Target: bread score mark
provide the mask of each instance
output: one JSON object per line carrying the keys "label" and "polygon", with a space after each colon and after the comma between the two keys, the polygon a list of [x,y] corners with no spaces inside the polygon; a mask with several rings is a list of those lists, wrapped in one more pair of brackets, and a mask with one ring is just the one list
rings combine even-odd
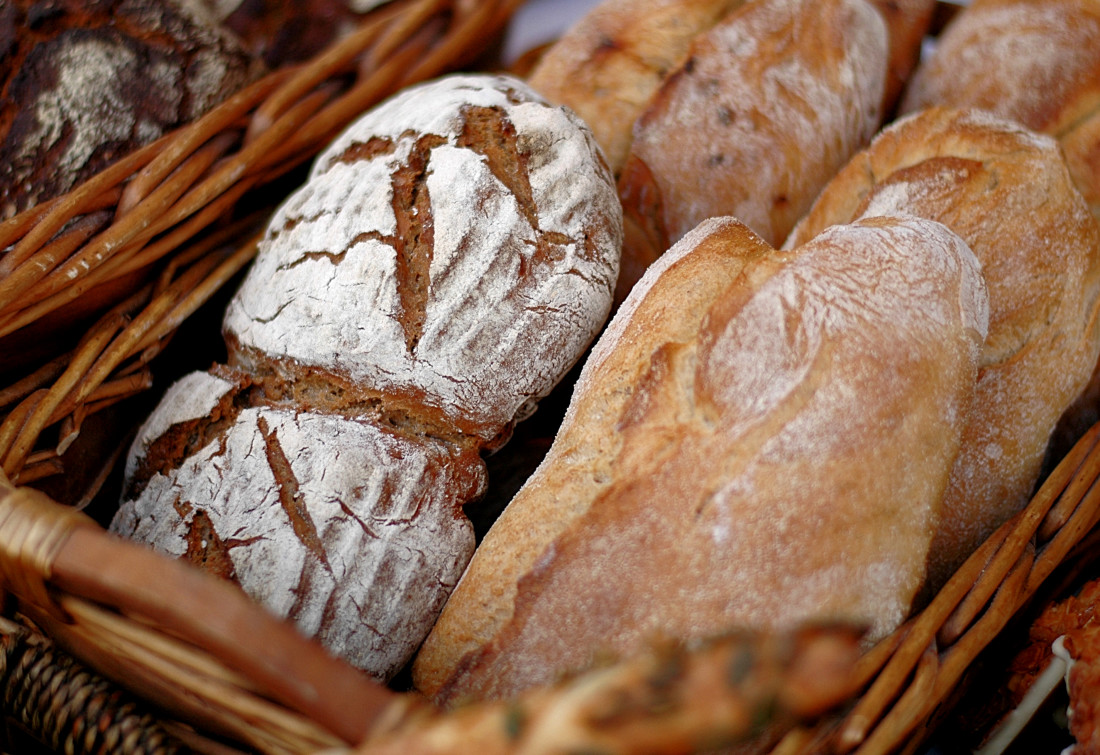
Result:
{"label": "bread score mark", "polygon": [[[515,199],[520,213],[534,231],[536,239],[535,260],[540,261],[558,261],[563,258],[559,248],[574,244],[574,239],[564,233],[541,230],[537,207],[530,180],[528,155],[518,147],[516,128],[499,107],[470,106],[463,109],[464,125],[455,143],[459,146],[468,149],[483,157],[489,171]],[[526,276],[527,259],[520,257],[520,276]]]}
{"label": "bread score mark", "polygon": [[331,572],[323,544],[302,497],[298,481],[275,432],[271,430],[262,414],[257,417],[257,426],[264,440],[266,457],[277,485],[280,504],[287,515],[295,535],[308,551]]}
{"label": "bread score mark", "polygon": [[402,310],[400,321],[409,354],[414,354],[424,329],[430,284],[430,270],[434,245],[434,226],[430,196],[426,179],[432,149],[447,142],[443,136],[428,134],[418,138],[406,161],[391,175],[392,189],[392,205],[396,221],[396,236],[393,241],[396,258],[396,278],[397,292]]}

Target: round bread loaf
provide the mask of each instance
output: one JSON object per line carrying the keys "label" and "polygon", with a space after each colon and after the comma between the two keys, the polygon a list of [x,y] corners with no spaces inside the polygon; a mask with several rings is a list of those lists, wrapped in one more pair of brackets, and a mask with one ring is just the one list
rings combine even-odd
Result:
{"label": "round bread loaf", "polygon": [[831,229],[793,252],[778,253],[732,218],[702,223],[653,265],[627,299],[587,360],[566,418],[546,459],[489,531],[416,659],[413,678],[418,688],[438,701],[505,696],[581,668],[607,653],[630,654],[655,637],[697,638],[743,625],[781,629],[812,619],[867,622],[879,636],[903,621],[920,587],[939,506],[964,425],[987,323],[987,298],[976,259],[958,237],[938,223],[911,218],[879,219]]}
{"label": "round bread loaf", "polygon": [[407,90],[360,119],[317,160],[309,180],[274,216],[253,267],[229,307],[224,324],[233,364],[190,376],[173,388],[139,433],[127,464],[127,492],[111,529],[236,580],[247,592],[353,663],[380,678],[389,678],[406,662],[426,634],[474,549],[474,532],[461,507],[483,494],[487,479],[481,453],[500,445],[588,347],[609,312],[620,247],[621,218],[613,180],[588,129],[569,110],[548,104],[517,79],[488,76],[454,76]]}
{"label": "round bread loaf", "polygon": [[348,384],[346,402],[383,402],[385,409],[431,425],[435,433],[472,435],[488,446],[561,378],[601,327],[611,304],[605,290],[614,285],[621,239],[621,211],[609,175],[589,130],[568,110],[549,105],[518,80],[453,77],[391,100],[366,115],[318,157],[308,185],[278,210],[251,272],[230,305],[224,320],[231,362],[254,374],[270,374],[301,395],[329,382],[329,374]]}
{"label": "round bread loaf", "polygon": [[887,29],[879,13],[863,0],[759,0],[744,6],[695,39],[684,64],[669,76],[635,125],[634,140],[619,182],[625,225],[623,264],[617,295],[622,298],[648,265],[691,228],[707,218],[728,215],[739,218],[770,244],[780,244],[829,178],[879,130],[889,53]]}
{"label": "round bread loaf", "polygon": [[242,48],[238,40],[189,0],[114,0],[85,4],[73,0],[45,3],[17,0],[0,5],[0,90],[4,95],[0,103],[0,219],[65,193],[126,154],[206,112],[262,72],[262,66]]}
{"label": "round bread loaf", "polygon": [[907,117],[884,130],[868,149],[856,156],[829,184],[787,242],[791,248],[810,239],[829,226],[875,215],[911,214],[944,223],[964,239],[981,262],[990,298],[990,324],[973,405],[947,493],[930,564],[930,589],[937,589],[986,537],[1030,500],[1055,424],[1087,384],[1100,351],[1100,229],[1073,184],[1056,142],[988,112],[933,108]]}

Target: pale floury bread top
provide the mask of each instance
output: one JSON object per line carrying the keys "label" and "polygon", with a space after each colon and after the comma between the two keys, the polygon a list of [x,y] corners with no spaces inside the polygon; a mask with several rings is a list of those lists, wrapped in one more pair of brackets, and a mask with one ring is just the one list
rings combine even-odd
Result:
{"label": "pale floury bread top", "polygon": [[831,229],[794,252],[777,253],[735,220],[716,218],[699,226],[650,269],[616,316],[588,359],[564,424],[548,456],[486,537],[417,659],[413,678],[422,690],[440,700],[508,695],[586,665],[605,653],[626,654],[658,636],[698,637],[740,625],[781,627],[816,618],[868,622],[879,635],[904,619],[920,587],[940,502],[965,420],[987,325],[988,302],[977,261],[963,242],[941,224],[911,219],[882,219]]}
{"label": "pale floury bread top", "polygon": [[253,371],[316,368],[349,380],[362,392],[384,395],[391,407],[405,405],[446,433],[461,432],[489,441],[548,392],[596,334],[607,316],[619,259],[621,215],[612,180],[589,131],[568,109],[549,105],[519,80],[453,76],[409,91],[365,115],[317,159],[309,183],[278,210],[249,275],[228,309],[224,322],[233,361]]}
{"label": "pale floury bread top", "polygon": [[405,90],[358,121],[319,158],[307,183],[289,198],[272,220],[254,265],[224,320],[231,362],[178,382],[141,430],[128,458],[124,498],[111,529],[237,582],[249,595],[343,658],[379,679],[389,679],[403,667],[423,639],[475,548],[474,527],[462,508],[485,493],[488,477],[482,453],[505,443],[513,427],[580,357],[607,318],[618,262],[621,221],[613,180],[590,133],[574,115],[547,102],[515,78],[454,76]]}

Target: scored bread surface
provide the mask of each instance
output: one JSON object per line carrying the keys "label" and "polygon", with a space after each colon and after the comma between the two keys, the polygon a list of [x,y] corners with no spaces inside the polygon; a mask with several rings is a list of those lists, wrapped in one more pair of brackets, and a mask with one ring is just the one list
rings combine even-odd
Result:
{"label": "scored bread surface", "polygon": [[389,679],[409,661],[474,550],[474,530],[462,507],[485,493],[487,472],[481,453],[497,448],[583,353],[608,314],[620,250],[621,216],[612,178],[587,127],[570,113],[550,104],[513,77],[451,76],[404,91],[353,125],[317,160],[309,180],[274,216],[255,262],[224,318],[230,363],[183,379],[153,413],[130,451],[124,500],[111,528],[237,582],[254,598],[378,679]]}
{"label": "scored bread surface", "polygon": [[224,318],[233,360],[256,370],[260,361],[318,366],[347,377],[362,388],[438,409],[455,427],[488,440],[547,392],[577,357],[577,347],[593,339],[611,304],[607,292],[617,273],[621,220],[606,164],[598,163],[591,135],[569,111],[547,105],[514,79],[495,87],[456,76],[426,88],[418,98],[398,98],[366,115],[319,156],[309,183],[279,210],[253,269]]}

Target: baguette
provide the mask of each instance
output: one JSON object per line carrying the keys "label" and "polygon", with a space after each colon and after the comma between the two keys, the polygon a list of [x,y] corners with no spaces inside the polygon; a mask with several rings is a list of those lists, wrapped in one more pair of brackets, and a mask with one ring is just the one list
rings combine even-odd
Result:
{"label": "baguette", "polygon": [[648,265],[691,228],[707,218],[732,214],[773,245],[780,244],[826,182],[880,128],[889,50],[887,30],[880,14],[863,0],[759,0],[749,3],[694,40],[686,61],[666,80],[635,125],[634,139],[618,184],[624,212],[624,251],[617,296],[621,300]]}
{"label": "baguette", "polygon": [[564,423],[546,459],[487,534],[415,661],[416,687],[442,704],[469,698],[505,697],[591,664],[606,653],[629,655],[654,637],[693,638],[723,632],[737,625],[780,630],[812,619],[866,622],[878,637],[904,620],[920,587],[940,502],[963,427],[987,322],[987,299],[976,259],[959,238],[939,224],[917,219],[881,219],[831,229],[792,253],[778,253],[739,222],[727,218],[709,220],[687,235],[649,270],[618,312],[587,360]]}
{"label": "baguette", "polygon": [[1055,425],[1086,386],[1100,351],[1100,229],[1072,181],[1056,142],[986,111],[931,108],[902,119],[885,130],[831,181],[787,242],[792,248],[832,225],[874,215],[911,214],[944,223],[964,239],[981,262],[989,293],[991,313],[988,339],[983,352],[975,398],[947,494],[930,565],[930,589],[937,589],[978,545],[1031,498]]}

